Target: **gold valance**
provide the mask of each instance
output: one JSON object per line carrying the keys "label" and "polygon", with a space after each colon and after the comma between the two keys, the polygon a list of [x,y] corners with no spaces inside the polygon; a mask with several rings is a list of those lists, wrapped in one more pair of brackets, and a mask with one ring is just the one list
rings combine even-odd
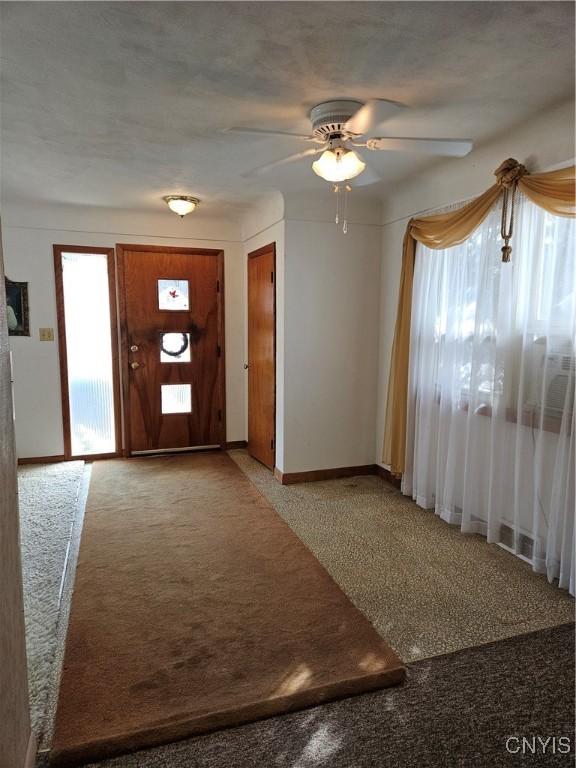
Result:
{"label": "gold valance", "polygon": [[518,186],[519,190],[534,203],[555,215],[573,218],[576,214],[575,203],[576,191],[575,166],[545,173],[527,175],[520,180]]}
{"label": "gold valance", "polygon": [[[529,174],[523,165],[512,159],[507,159],[495,172],[497,182],[484,193],[469,203],[452,212],[410,219],[404,239],[400,290],[390,368],[383,453],[383,463],[389,466],[393,474],[400,475],[404,472],[405,458],[409,357],[412,292],[416,242],[420,242],[432,249],[442,249],[462,243],[475,231],[501,196],[506,203],[511,194],[512,222],[514,194],[517,188],[537,205],[554,215],[576,217],[576,170],[574,166],[546,173]],[[505,247],[510,252],[508,241],[512,231],[504,232],[506,222],[503,221],[503,238],[506,234]]]}

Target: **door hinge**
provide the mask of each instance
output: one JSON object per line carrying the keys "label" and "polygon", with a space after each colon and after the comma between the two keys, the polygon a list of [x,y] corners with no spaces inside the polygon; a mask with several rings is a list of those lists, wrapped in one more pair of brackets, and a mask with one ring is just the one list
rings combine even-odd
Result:
{"label": "door hinge", "polygon": [[221,357],[221,349],[220,345],[217,345],[217,356],[220,357]]}
{"label": "door hinge", "polygon": [[271,282],[274,283],[274,272],[271,272]]}
{"label": "door hinge", "polygon": [[222,411],[220,408],[218,411],[218,421],[222,421]]}
{"label": "door hinge", "polygon": [[218,294],[220,291],[220,282],[221,281],[217,280],[217,283],[216,290]]}
{"label": "door hinge", "polygon": [[274,439],[271,439],[271,446],[270,444],[271,450],[273,450],[275,446],[274,445]]}

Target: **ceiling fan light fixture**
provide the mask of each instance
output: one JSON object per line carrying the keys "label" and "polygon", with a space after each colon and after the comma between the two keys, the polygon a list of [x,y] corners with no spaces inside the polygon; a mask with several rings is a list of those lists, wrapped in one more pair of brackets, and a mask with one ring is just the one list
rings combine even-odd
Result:
{"label": "ceiling fan light fixture", "polygon": [[354,178],[363,172],[366,166],[355,151],[338,148],[339,149],[328,149],[323,152],[319,159],[312,164],[313,171],[319,176],[329,182],[340,182],[349,180]]}
{"label": "ceiling fan light fixture", "polygon": [[182,218],[186,215],[194,211],[200,202],[198,198],[182,195],[170,195],[162,197],[171,210]]}

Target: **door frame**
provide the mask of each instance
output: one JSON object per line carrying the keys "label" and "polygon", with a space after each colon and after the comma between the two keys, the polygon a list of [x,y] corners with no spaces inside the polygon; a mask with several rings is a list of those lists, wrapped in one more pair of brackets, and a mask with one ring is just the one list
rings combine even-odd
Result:
{"label": "door frame", "polygon": [[[274,268],[273,312],[274,330],[273,359],[274,381],[273,435],[274,447],[274,465],[271,471],[273,472],[276,468],[277,446],[277,433],[276,428],[277,406],[277,270],[276,247],[276,240],[268,244],[248,253],[248,260],[270,253],[272,253]],[[248,292],[249,276],[247,271],[246,282],[246,297],[247,303],[246,307],[247,329],[247,351],[248,363],[250,363],[249,354],[249,336],[250,332],[249,315],[250,309]],[[248,382],[247,391],[247,423],[248,427],[247,444],[249,444],[250,406],[249,387]],[[250,370],[248,366],[248,379],[250,376]]]}
{"label": "door frame", "polygon": [[119,319],[120,341],[120,352],[123,424],[124,439],[122,455],[127,458],[132,456],[130,413],[130,383],[127,374],[129,364],[127,314],[126,301],[125,252],[132,251],[159,253],[177,253],[189,255],[213,255],[218,261],[218,335],[221,352],[219,360],[219,379],[218,386],[222,418],[220,422],[220,447],[225,449],[226,441],[226,375],[225,362],[226,358],[225,343],[225,294],[224,271],[224,251],[220,249],[117,243],[116,254]]}
{"label": "door frame", "polygon": [[[122,455],[122,417],[120,399],[120,384],[116,287],[116,274],[114,248],[54,244],[53,249],[59,358],[64,449],[63,460],[87,460],[113,458]],[[62,267],[62,256],[63,252],[105,255],[107,259],[112,358],[113,389],[116,451],[108,453],[79,455],[73,455],[71,448],[70,411],[67,355],[65,310]]]}

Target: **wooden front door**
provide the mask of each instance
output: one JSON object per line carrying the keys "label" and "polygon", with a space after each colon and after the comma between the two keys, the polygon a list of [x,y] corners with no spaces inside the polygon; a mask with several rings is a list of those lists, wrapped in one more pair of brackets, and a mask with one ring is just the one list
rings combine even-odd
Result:
{"label": "wooden front door", "polygon": [[248,254],[248,451],[255,458],[271,469],[275,466],[275,300],[275,243]]}
{"label": "wooden front door", "polygon": [[125,453],[222,445],[225,441],[224,394],[223,251],[147,246],[118,245],[117,249],[120,292],[125,438]]}

